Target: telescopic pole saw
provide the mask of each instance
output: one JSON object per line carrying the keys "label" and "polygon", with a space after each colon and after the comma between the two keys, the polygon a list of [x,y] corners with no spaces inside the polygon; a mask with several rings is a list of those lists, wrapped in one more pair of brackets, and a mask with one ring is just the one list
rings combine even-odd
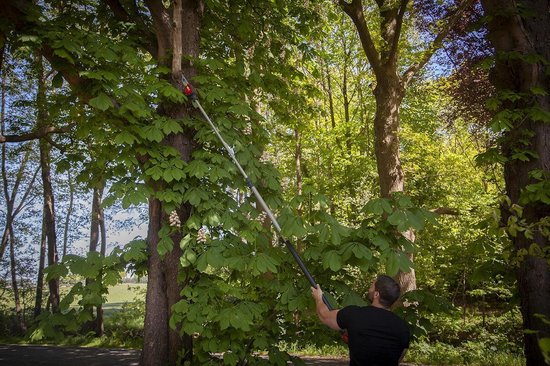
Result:
{"label": "telescopic pole saw", "polygon": [[[199,110],[214,132],[243,176],[247,184],[262,208],[264,210],[271,221],[277,232],[297,263],[303,273],[311,285],[316,288],[317,284],[301,258],[292,244],[288,239],[284,239],[281,233],[281,228],[276,218],[249,177],[236,158],[234,151],[226,142],[221,135],[218,129],[204,110],[198,99],[197,95],[191,85],[182,74],[183,87],[184,86],[183,92],[191,101],[193,106]],[[330,310],[334,309],[323,293],[323,301]]]}

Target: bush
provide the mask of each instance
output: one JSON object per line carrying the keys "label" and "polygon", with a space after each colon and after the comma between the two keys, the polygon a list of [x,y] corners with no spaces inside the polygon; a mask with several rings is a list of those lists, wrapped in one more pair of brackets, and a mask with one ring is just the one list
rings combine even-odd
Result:
{"label": "bush", "polygon": [[522,355],[499,349],[493,346],[487,347],[486,343],[471,341],[466,342],[460,346],[455,346],[440,342],[430,343],[426,338],[422,338],[412,344],[406,356],[406,361],[422,364],[439,365],[504,366],[523,366],[526,362]]}
{"label": "bush", "polygon": [[431,326],[427,334],[427,338],[432,342],[436,341],[460,347],[469,342],[473,342],[477,344],[481,344],[484,350],[488,350],[492,348],[518,354],[522,352],[523,346],[523,336],[521,314],[517,308],[516,308],[501,314],[497,314],[485,315],[485,323],[481,315],[467,316],[465,320],[457,313],[448,315],[442,314],[435,315],[430,317]]}
{"label": "bush", "polygon": [[125,347],[138,348],[142,346],[143,336],[143,323],[144,325],[145,304],[143,300],[136,300],[133,302],[129,302],[122,305],[122,310],[114,311],[111,315],[105,319],[105,337],[109,339],[111,343],[115,344],[120,347]]}

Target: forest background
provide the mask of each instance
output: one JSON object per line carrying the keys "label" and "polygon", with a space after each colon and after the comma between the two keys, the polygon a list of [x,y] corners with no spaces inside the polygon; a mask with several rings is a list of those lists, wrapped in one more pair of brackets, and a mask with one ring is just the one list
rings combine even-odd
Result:
{"label": "forest background", "polygon": [[[53,1],[35,2],[20,0],[1,4],[1,144],[2,152],[1,335],[36,342],[142,347],[142,365],[218,362],[213,355],[224,354],[219,362],[230,364],[300,362],[288,353],[303,352],[340,353],[346,350],[337,335],[317,323],[308,285],[216,137],[183,94],[182,74],[197,87],[199,99],[235,152],[238,159],[281,223],[282,234],[293,242],[334,305],[364,304],[371,280],[382,271],[396,277],[406,291],[396,311],[410,323],[416,337],[406,361],[436,364],[544,364],[550,353],[549,329],[548,152],[543,145],[550,116],[548,104],[549,46],[542,35],[548,34],[544,0],[528,4],[463,1],[338,1]],[[128,278],[146,279],[148,293],[115,313],[103,311],[109,289]],[[504,75],[507,67],[519,82],[506,85]],[[530,42],[518,42],[520,28]]]}

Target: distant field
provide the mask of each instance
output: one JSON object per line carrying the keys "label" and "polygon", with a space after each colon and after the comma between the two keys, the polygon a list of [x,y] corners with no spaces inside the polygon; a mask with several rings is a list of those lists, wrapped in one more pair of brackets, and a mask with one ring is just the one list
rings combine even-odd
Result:
{"label": "distant field", "polygon": [[127,302],[132,302],[136,300],[144,300],[145,298],[146,284],[142,283],[125,283],[123,284],[119,284],[109,288],[109,292],[107,296],[107,302],[103,305],[103,309],[106,315],[114,311],[121,309],[123,304]]}
{"label": "distant field", "polygon": [[145,300],[146,283],[125,283],[123,284],[118,284],[114,286],[109,288],[109,293],[107,296],[107,303],[118,303],[129,302],[134,301],[136,297],[141,300]]}
{"label": "distant field", "polygon": [[[107,315],[113,311],[121,309],[122,305],[127,302],[132,302],[136,300],[145,300],[146,283],[124,283],[122,284],[118,284],[109,288],[109,292],[107,296],[107,301],[103,307],[104,310]],[[12,308],[15,306],[12,298],[8,293],[4,293],[2,298],[0,298],[0,303],[7,308]],[[62,296],[69,291],[69,287],[61,286],[61,292]],[[73,304],[74,307],[77,303],[76,301]]]}

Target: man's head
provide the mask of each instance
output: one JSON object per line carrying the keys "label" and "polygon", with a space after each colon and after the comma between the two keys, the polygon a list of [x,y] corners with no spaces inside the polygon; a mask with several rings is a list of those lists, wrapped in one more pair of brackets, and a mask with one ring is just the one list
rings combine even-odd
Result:
{"label": "man's head", "polygon": [[400,294],[400,288],[397,282],[392,278],[386,275],[379,275],[373,283],[370,288],[368,294],[369,299],[373,304],[376,302],[380,303],[383,307],[388,308],[392,306],[395,301],[399,298]]}

